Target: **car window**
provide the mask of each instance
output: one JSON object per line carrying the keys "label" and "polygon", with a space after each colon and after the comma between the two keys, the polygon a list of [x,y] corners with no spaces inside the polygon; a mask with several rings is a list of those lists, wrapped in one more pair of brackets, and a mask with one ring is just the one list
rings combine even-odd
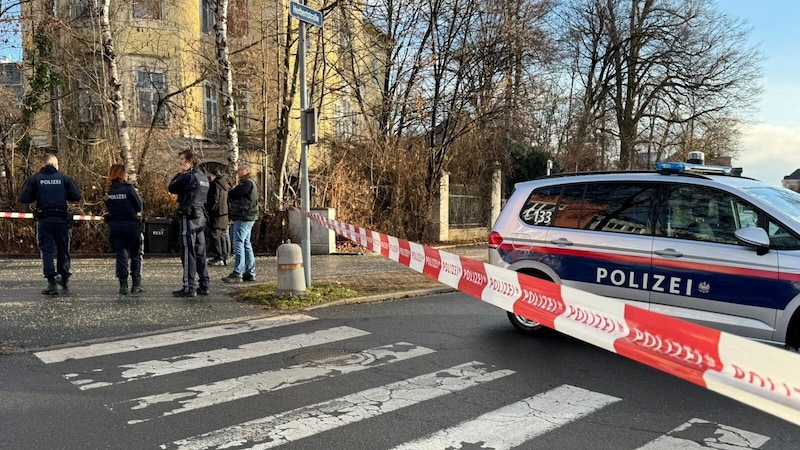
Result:
{"label": "car window", "polygon": [[633,234],[650,234],[649,218],[655,190],[654,185],[639,183],[617,182],[613,183],[582,183],[565,185],[556,206],[552,204],[553,198],[543,194],[552,194],[551,191],[533,192],[521,216],[523,220],[532,220],[536,224],[546,223],[556,227]]}
{"label": "car window", "polygon": [[708,187],[689,185],[666,186],[666,200],[659,214],[659,223],[657,234],[669,237],[738,245],[738,241],[735,236],[735,231],[739,228],[755,227],[760,221],[760,213],[748,203],[729,193]]}
{"label": "car window", "polygon": [[582,227],[582,214],[584,203],[584,195],[586,187],[584,183],[566,185],[560,200],[553,225],[557,227],[570,228],[574,228],[578,229]]}
{"label": "car window", "polygon": [[783,227],[772,220],[768,220],[768,233],[770,241],[770,248],[778,250],[800,250],[800,239]]}
{"label": "car window", "polygon": [[584,197],[581,222],[581,227],[589,230],[631,234],[652,234],[649,219],[654,197],[655,185],[636,183],[595,183],[587,185]]}
{"label": "car window", "polygon": [[529,225],[540,226],[546,226],[551,225],[558,200],[562,188],[559,184],[558,186],[548,186],[535,189],[532,191],[520,212],[520,219],[525,223]]}

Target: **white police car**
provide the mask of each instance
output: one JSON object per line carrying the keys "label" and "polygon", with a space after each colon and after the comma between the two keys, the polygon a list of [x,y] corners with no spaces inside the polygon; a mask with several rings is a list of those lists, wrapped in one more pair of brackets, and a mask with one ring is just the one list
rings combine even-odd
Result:
{"label": "white police car", "polygon": [[[555,175],[517,184],[489,236],[489,259],[492,264],[594,293],[623,300],[640,307],[759,340],[800,348],[800,194],[752,179],[732,175],[729,167],[676,163],[657,163],[657,171],[572,174]],[[511,323],[522,331],[535,331],[542,326],[509,312]]]}

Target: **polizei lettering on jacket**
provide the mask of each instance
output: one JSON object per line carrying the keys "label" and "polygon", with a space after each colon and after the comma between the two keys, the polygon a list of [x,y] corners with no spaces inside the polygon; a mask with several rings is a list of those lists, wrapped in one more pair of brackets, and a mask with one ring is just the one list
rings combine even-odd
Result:
{"label": "polizei lettering on jacket", "polygon": [[126,200],[127,198],[127,194],[123,193],[119,194],[108,194],[108,198],[111,200]]}
{"label": "polizei lettering on jacket", "polygon": [[39,181],[40,185],[61,185],[63,180],[59,179],[42,179],[40,180]]}
{"label": "polizei lettering on jacket", "polygon": [[657,292],[662,292],[679,295],[691,296],[693,288],[693,280],[689,278],[671,277],[659,274],[652,274],[647,272],[639,273],[628,270],[615,269],[609,272],[608,268],[598,267],[596,271],[596,283],[636,289],[649,290]]}

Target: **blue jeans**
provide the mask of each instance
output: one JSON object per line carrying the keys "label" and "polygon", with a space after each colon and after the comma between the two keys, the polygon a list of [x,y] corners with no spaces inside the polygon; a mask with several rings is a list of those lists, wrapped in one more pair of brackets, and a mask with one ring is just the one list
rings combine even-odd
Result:
{"label": "blue jeans", "polygon": [[232,245],[235,257],[234,272],[241,276],[249,274],[255,277],[255,263],[254,254],[251,242],[251,232],[255,221],[237,221],[232,222],[230,229]]}

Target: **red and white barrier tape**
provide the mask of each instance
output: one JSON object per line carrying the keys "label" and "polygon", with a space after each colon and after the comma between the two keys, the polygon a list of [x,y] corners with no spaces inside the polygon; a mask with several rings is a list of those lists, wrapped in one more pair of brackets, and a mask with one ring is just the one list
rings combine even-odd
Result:
{"label": "red and white barrier tape", "polygon": [[640,362],[800,425],[800,357],[784,350],[737,336],[638,308],[620,301],[542,280],[409,241],[322,217],[316,214],[304,213],[311,219],[360,245],[476,298],[602,348]]}
{"label": "red and white barrier tape", "polygon": [[[31,213],[7,212],[0,212],[0,218],[25,219],[33,219],[34,215]],[[73,215],[72,218],[74,220],[89,221],[100,221],[104,220],[103,216],[95,215]]]}

